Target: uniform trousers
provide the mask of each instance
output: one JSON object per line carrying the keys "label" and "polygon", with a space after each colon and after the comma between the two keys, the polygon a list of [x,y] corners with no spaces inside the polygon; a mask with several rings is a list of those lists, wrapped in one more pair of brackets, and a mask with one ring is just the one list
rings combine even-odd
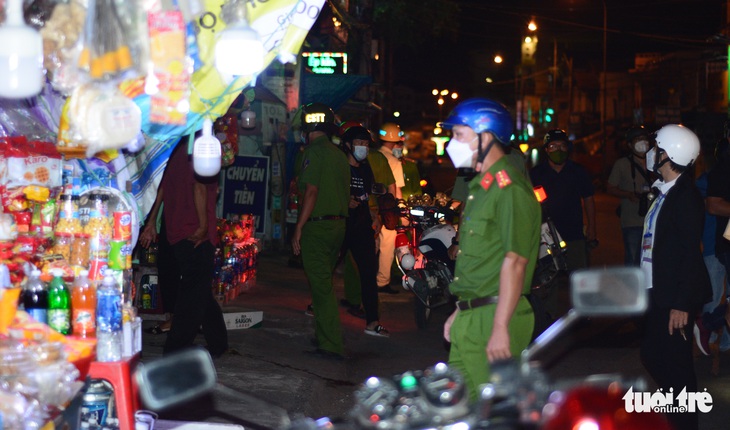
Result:
{"label": "uniform trousers", "polygon": [[379,248],[380,252],[377,279],[377,283],[378,287],[390,286],[391,278],[391,271],[394,260],[395,252],[395,242],[397,231],[395,230],[388,230],[384,226],[380,229],[379,238]]}
{"label": "uniform trousers", "polygon": [[[496,308],[496,303],[468,310],[460,310],[450,329],[451,346],[449,356],[449,365],[457,369],[463,375],[471,403],[477,401],[480,385],[489,383],[490,367],[486,353],[486,347],[491,336]],[[530,342],[534,326],[534,315],[531,306],[525,296],[521,296],[509,324],[510,350],[513,357],[519,360],[522,350],[526,348]]]}
{"label": "uniform trousers", "polygon": [[310,221],[304,225],[300,242],[303,267],[310,285],[315,323],[315,335],[317,340],[318,348],[339,354],[344,354],[344,346],[338,308],[333,285],[333,273],[345,235],[345,219],[333,220]]}

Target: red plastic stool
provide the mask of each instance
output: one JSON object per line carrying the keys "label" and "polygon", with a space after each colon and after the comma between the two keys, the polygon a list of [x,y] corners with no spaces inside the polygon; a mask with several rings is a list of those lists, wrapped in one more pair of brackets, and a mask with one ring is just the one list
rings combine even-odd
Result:
{"label": "red plastic stool", "polygon": [[138,388],[133,378],[133,371],[139,359],[139,353],[117,362],[92,362],[89,369],[88,376],[93,379],[103,379],[109,382],[113,386],[115,403],[120,430],[134,430],[135,426],[135,420],[134,415],[139,407],[139,400]]}

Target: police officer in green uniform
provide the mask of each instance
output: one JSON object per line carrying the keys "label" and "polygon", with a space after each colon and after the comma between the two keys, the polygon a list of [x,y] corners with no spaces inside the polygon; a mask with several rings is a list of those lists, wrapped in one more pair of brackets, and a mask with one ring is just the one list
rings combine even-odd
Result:
{"label": "police officer in green uniform", "polygon": [[459,103],[443,124],[452,131],[452,138],[447,147],[448,153],[456,168],[474,168],[477,174],[468,184],[469,191],[459,229],[459,239],[454,280],[450,287],[452,293],[458,298],[456,311],[447,319],[444,328],[444,336],[451,344],[449,363],[463,373],[471,400],[477,400],[480,385],[488,382],[491,362],[519,355],[530,341],[534,324],[532,308],[525,296],[529,291],[538,251],[540,228],[540,208],[527,179],[506,156],[512,132],[512,119],[503,105],[490,99],[475,98]]}
{"label": "police officer in green uniform", "polygon": [[346,156],[331,141],[331,137],[338,132],[333,111],[321,103],[312,103],[303,107],[301,113],[301,125],[303,137],[306,142],[298,184],[301,195],[301,207],[292,240],[292,248],[295,254],[301,253],[303,265],[311,288],[317,345],[316,354],[327,357],[341,358],[345,355],[338,309],[332,281],[333,272],[344,237],[350,197],[350,169]]}

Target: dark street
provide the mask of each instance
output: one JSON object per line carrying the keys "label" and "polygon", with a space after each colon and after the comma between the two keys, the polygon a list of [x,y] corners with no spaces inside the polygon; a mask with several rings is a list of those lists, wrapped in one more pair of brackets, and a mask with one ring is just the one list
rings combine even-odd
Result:
{"label": "dark street", "polygon": [[[392,332],[389,340],[363,334],[364,322],[340,308],[347,358],[344,362],[331,361],[306,353],[312,350],[313,319],[303,313],[310,299],[303,270],[287,267],[288,254],[264,250],[259,259],[257,284],[225,307],[226,311],[250,309],[263,311],[263,325],[259,328],[229,331],[232,351],[215,361],[219,383],[231,389],[220,388],[210,397],[161,415],[169,420],[200,421],[238,424],[248,428],[281,428],[284,410],[292,417],[304,415],[310,417],[345,417],[354,404],[353,391],[370,376],[392,376],[408,370],[421,370],[447,359],[447,349],[442,337],[442,326],[448,314],[447,307],[438,308],[433,314],[426,330],[417,330],[412,313],[412,296],[405,290],[396,295],[381,294],[381,322]],[[544,358],[550,365],[549,374],[553,379],[579,378],[598,373],[620,373],[628,377],[647,377],[638,358],[639,337],[633,320],[606,319],[582,320],[571,333],[553,344]],[[730,380],[730,354],[720,358],[720,376],[711,376],[711,357],[697,357],[696,364],[700,390],[705,388],[713,396],[714,406],[710,413],[701,415],[700,428],[705,430],[726,429],[730,418],[730,391],[726,388]],[[597,200],[600,245],[592,253],[593,266],[611,266],[622,260],[621,236],[614,210],[617,200],[600,193]],[[144,361],[160,356],[164,337],[145,334],[144,340]],[[339,300],[342,290],[342,278],[337,274],[335,281]]]}

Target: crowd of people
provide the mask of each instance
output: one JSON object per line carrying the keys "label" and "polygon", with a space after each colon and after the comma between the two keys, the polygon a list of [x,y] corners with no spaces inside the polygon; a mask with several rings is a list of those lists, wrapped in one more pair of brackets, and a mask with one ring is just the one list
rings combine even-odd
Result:
{"label": "crowd of people", "polygon": [[[528,169],[523,155],[512,146],[513,118],[501,102],[474,97],[457,105],[442,124],[452,135],[446,149],[457,174],[452,195],[462,200],[459,229],[448,254],[456,261],[450,292],[455,297],[454,310],[444,324],[444,337],[450,344],[449,363],[463,373],[470,396],[475,399],[480,385],[489,381],[490,363],[518,355],[531,341],[535,324],[534,303],[528,300],[533,284],[543,217],[550,217],[568,249],[567,272],[590,267],[590,249],[598,245],[593,183],[587,169],[572,159],[573,143],[566,132],[556,128],[545,133],[541,150],[544,161]],[[698,136],[685,126],[670,123],[653,132],[641,125],[628,128],[624,141],[627,155],[614,162],[605,191],[621,200],[616,212],[623,236],[624,264],[643,268],[648,278],[649,306],[642,320],[641,360],[658,386],[666,391],[697,390],[693,364],[693,345],[706,355],[714,342],[723,351],[730,349],[727,272],[730,267],[730,243],[725,234],[730,214],[730,145],[726,136],[710,150],[702,151]],[[382,202],[404,199],[421,192],[418,165],[404,156],[404,133],[396,123],[384,123],[376,133],[357,121],[340,122],[331,108],[317,102],[300,107],[292,126],[300,131],[301,149],[295,160],[293,186],[298,195],[298,217],[290,235],[292,252],[300,257],[312,296],[307,311],[314,319],[315,334],[313,354],[330,359],[346,358],[338,306],[364,320],[364,334],[388,339],[389,332],[379,313],[379,294],[398,294],[391,278],[396,232]],[[220,355],[228,349],[225,326],[209,285],[215,243],[214,204],[218,186],[193,174],[190,159],[180,145],[172,154],[155,204],[139,237],[143,247],[157,240],[167,251],[160,256],[159,272],[165,310],[173,316],[169,325],[156,331],[168,333],[165,354],[190,346],[201,328],[212,356]],[[697,414],[671,414],[670,419],[678,429],[697,429]],[[337,300],[332,274],[340,262],[344,264],[344,298]],[[549,198],[540,207],[532,188],[541,186]]]}

